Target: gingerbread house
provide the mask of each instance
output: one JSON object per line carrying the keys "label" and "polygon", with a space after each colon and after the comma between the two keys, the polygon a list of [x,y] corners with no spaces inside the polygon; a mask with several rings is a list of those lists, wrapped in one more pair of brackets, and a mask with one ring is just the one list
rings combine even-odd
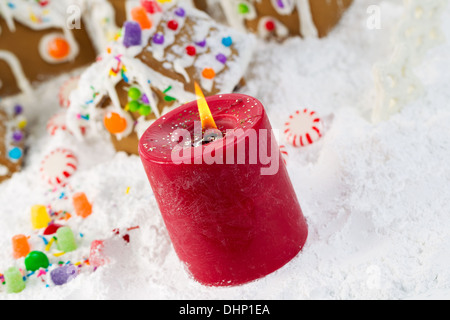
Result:
{"label": "gingerbread house", "polygon": [[230,25],[241,30],[247,30],[257,34],[263,38],[268,38],[281,40],[291,36],[299,35],[303,37],[324,37],[334,28],[341,18],[343,14],[354,0],[220,0],[222,6],[228,21]]}
{"label": "gingerbread house", "polygon": [[67,117],[67,125],[79,138],[83,138],[83,132],[96,135],[103,134],[110,138],[118,151],[124,151],[130,154],[138,154],[138,139],[154,120],[173,108],[196,99],[194,84],[198,83],[207,95],[232,92],[239,84],[245,73],[251,58],[255,41],[253,36],[216,23],[205,13],[190,6],[177,5],[171,2],[159,3],[152,1],[138,2],[136,7],[132,8],[132,20],[125,22],[121,35],[107,49],[104,55],[81,76],[78,87],[70,96],[70,106]]}
{"label": "gingerbread house", "polygon": [[34,84],[44,81],[56,75],[68,72],[80,67],[85,66],[95,61],[96,52],[81,18],[82,6],[74,0],[0,0],[0,97],[10,96],[21,92],[29,92]]}
{"label": "gingerbread house", "polygon": [[25,119],[23,116],[23,108],[19,105],[15,105],[12,109],[1,106],[0,109],[0,183],[1,183],[10,178],[14,173],[19,171],[22,167],[25,144],[25,134],[24,129],[26,125]]}

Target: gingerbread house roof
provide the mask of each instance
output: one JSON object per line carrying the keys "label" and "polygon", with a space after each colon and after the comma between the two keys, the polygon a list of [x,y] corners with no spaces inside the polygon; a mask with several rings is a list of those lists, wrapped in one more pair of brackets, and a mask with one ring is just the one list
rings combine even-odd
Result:
{"label": "gingerbread house roof", "polygon": [[[113,138],[120,141],[133,134],[139,137],[154,120],[172,108],[196,99],[193,83],[199,83],[206,95],[232,92],[244,76],[253,52],[254,37],[237,31],[231,28],[218,24],[203,12],[188,6],[167,4],[162,6],[161,11],[146,14],[145,23],[150,22],[151,28],[142,27],[136,22],[127,22],[116,42],[111,44],[106,53],[81,76],[78,89],[71,93],[71,103],[67,119],[69,128],[81,137],[80,127],[91,127],[94,134],[107,133],[104,121],[105,113],[112,112],[120,115],[128,124],[126,129],[112,134]],[[151,108],[150,114],[136,112],[133,106],[136,99]],[[134,137],[136,153],[138,140]],[[139,92],[138,97],[129,92]]]}
{"label": "gingerbread house roof", "polygon": [[247,30],[255,33],[264,38],[270,38],[283,39],[289,36],[300,35],[304,37],[323,37],[327,35],[339,21],[342,15],[354,0],[220,0],[222,6],[228,21],[232,26],[241,30]]}

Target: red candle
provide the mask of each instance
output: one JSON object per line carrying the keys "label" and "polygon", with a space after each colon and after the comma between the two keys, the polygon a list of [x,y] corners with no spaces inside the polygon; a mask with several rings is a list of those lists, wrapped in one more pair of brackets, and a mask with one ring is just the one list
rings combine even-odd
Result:
{"label": "red candle", "polygon": [[203,285],[226,286],[243,284],[265,276],[285,265],[300,252],[307,238],[307,225],[283,161],[268,118],[262,105],[257,99],[244,95],[230,94],[210,97],[206,100],[218,129],[212,142],[198,142],[196,138],[202,134],[197,101],[192,102],[178,108],[155,121],[141,138],[139,148],[142,161],[176,253],[194,278]]}

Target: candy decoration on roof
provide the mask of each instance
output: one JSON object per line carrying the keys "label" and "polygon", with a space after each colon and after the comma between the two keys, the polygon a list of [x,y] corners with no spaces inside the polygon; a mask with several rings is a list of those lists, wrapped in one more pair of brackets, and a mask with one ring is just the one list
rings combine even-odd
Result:
{"label": "candy decoration on roof", "polygon": [[123,43],[126,48],[128,48],[134,46],[138,46],[142,44],[142,31],[141,27],[138,22],[129,21],[124,24],[124,36]]}
{"label": "candy decoration on roof", "polygon": [[296,112],[290,116],[288,120],[285,124],[285,128],[284,132],[286,140],[295,147],[302,147],[307,146],[312,144],[318,140],[322,137],[322,133],[323,127],[321,119],[317,116],[315,111],[311,111],[307,109],[304,109]]}
{"label": "candy decoration on roof", "polygon": [[57,148],[46,156],[45,157],[41,164],[40,172],[43,180],[53,187],[65,186],[68,182],[71,177],[77,170],[78,162],[76,157],[72,151],[65,149],[61,148]]}
{"label": "candy decoration on roof", "polygon": [[[255,42],[254,36],[242,33],[217,23],[203,12],[187,6],[176,5],[174,1],[155,1],[162,10],[150,9],[150,2],[143,1],[141,9],[136,11],[143,15],[142,7],[152,25],[150,29],[142,30],[138,22],[127,22],[123,33],[104,55],[82,75],[78,88],[73,94],[67,118],[68,127],[78,138],[84,139],[78,127],[88,127],[86,134],[103,135],[108,136],[117,150],[137,155],[138,139],[152,122],[168,111],[184,103],[195,100],[194,83],[199,83],[206,95],[232,92],[241,81],[250,62]],[[136,38],[131,31],[127,32],[129,26],[136,31]]]}
{"label": "candy decoration on roof", "polygon": [[266,39],[273,38],[280,40],[284,39],[289,36],[301,35],[303,37],[325,37],[334,27],[338,23],[346,9],[350,6],[353,0],[220,0],[223,9],[228,21],[232,26],[241,30],[247,30],[253,32]]}

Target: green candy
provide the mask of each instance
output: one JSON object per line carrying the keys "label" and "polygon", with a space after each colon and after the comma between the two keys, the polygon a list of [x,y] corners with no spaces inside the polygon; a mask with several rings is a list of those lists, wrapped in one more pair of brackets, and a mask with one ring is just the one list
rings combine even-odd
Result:
{"label": "green candy", "polygon": [[28,271],[36,271],[42,268],[46,269],[50,265],[49,260],[47,256],[42,252],[38,251],[31,251],[25,259],[25,266]]}
{"label": "green candy", "polygon": [[139,107],[139,112],[142,116],[146,116],[150,115],[151,111],[151,107],[147,105],[143,104]]}
{"label": "green candy", "polygon": [[128,110],[131,112],[137,112],[139,109],[141,104],[137,101],[134,100],[128,103]]}
{"label": "green candy", "polygon": [[128,95],[132,100],[136,100],[140,99],[142,95],[141,91],[137,88],[135,87],[133,87],[129,89]]}
{"label": "green candy", "polygon": [[26,286],[23,277],[18,268],[14,267],[10,267],[4,274],[5,281],[6,283],[6,287],[7,293],[19,293],[24,290]]}
{"label": "green candy", "polygon": [[240,3],[238,6],[238,12],[241,14],[245,14],[249,13],[250,9],[249,9],[248,5],[244,4],[245,3]]}
{"label": "green candy", "polygon": [[69,227],[62,227],[57,230],[56,236],[57,238],[57,245],[58,249],[66,253],[71,252],[77,249],[77,246],[76,241],[74,235],[72,231]]}

